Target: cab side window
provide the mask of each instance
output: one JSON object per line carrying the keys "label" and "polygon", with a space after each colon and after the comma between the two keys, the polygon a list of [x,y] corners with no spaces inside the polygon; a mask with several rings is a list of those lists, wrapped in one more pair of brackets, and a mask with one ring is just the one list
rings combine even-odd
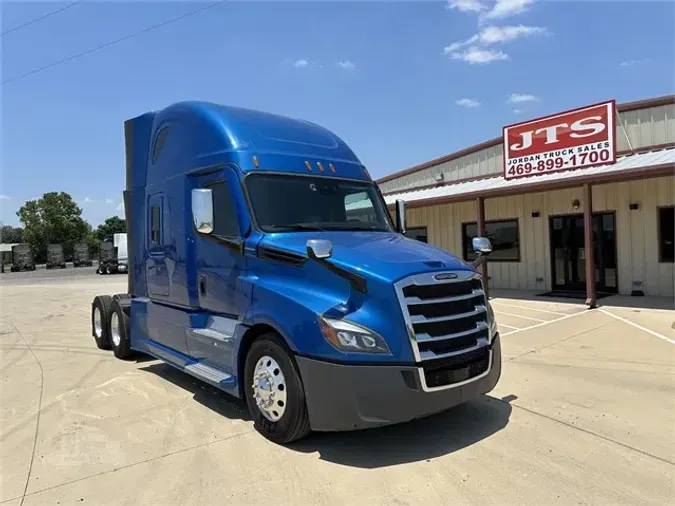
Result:
{"label": "cab side window", "polygon": [[212,190],[213,202],[214,224],[213,235],[228,238],[235,238],[239,237],[238,223],[237,219],[236,208],[230,189],[225,181],[221,181],[206,186]]}

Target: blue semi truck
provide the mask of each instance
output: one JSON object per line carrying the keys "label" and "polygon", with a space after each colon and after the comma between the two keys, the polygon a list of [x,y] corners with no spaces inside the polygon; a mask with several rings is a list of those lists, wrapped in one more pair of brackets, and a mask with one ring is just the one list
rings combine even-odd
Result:
{"label": "blue semi truck", "polygon": [[402,422],[436,413],[491,391],[502,373],[498,330],[477,266],[492,250],[487,238],[474,238],[473,247],[480,254],[473,266],[436,247],[405,237],[405,203],[396,202],[395,223],[378,188],[356,155],[339,137],[316,124],[251,110],[200,102],[183,102],[125,121],[126,165],[125,213],[128,226],[128,293],[96,296],[92,304],[92,334],[97,345],[123,359],[136,352],[146,353],[247,402],[256,429],[270,440],[284,445],[314,431],[346,431]]}

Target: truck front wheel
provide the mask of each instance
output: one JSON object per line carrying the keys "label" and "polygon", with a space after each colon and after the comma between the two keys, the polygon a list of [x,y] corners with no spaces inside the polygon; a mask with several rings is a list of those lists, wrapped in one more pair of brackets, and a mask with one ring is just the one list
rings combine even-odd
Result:
{"label": "truck front wheel", "polygon": [[310,432],[310,428],[303,385],[297,368],[283,341],[275,333],[268,333],[254,341],[246,358],[244,379],[246,399],[256,430],[268,439],[276,443],[284,444],[301,439]]}

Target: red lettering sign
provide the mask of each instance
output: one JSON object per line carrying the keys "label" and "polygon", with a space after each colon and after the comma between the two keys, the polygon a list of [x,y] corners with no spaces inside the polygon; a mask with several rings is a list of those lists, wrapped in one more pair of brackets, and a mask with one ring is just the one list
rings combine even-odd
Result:
{"label": "red lettering sign", "polygon": [[616,158],[615,131],[615,121],[616,113],[614,100],[603,103],[573,110],[505,127],[503,131],[504,173],[505,180],[585,167],[615,163]]}

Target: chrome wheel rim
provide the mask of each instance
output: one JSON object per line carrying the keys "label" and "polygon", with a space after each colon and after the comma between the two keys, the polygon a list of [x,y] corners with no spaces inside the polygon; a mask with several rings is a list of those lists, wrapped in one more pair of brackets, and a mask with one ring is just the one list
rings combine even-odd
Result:
{"label": "chrome wheel rim", "polygon": [[111,325],[111,336],[113,343],[116,347],[119,347],[121,340],[121,335],[119,325],[119,319],[117,313],[113,312],[111,316],[110,327]]}
{"label": "chrome wheel rim", "polygon": [[98,339],[102,337],[102,319],[100,310],[97,306],[94,310],[94,331],[95,335]]}
{"label": "chrome wheel rim", "polygon": [[257,361],[253,375],[253,397],[263,416],[267,419],[273,422],[279,421],[283,416],[285,412],[287,404],[287,387],[284,374],[280,366],[275,359],[268,356],[263,356]]}

